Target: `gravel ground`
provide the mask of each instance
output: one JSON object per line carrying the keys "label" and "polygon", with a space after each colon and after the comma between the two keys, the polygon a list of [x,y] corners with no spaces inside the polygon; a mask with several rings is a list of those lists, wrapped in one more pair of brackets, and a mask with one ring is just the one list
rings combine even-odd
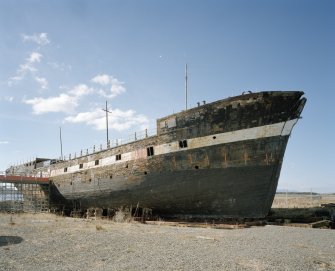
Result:
{"label": "gravel ground", "polygon": [[49,214],[25,215],[16,215],[0,214],[0,270],[30,270],[34,271],[43,270],[123,270],[335,270],[335,231],[331,230],[270,226],[230,230],[206,228],[177,227],[162,225],[152,225],[136,223],[119,223],[103,220],[87,220],[61,217]]}

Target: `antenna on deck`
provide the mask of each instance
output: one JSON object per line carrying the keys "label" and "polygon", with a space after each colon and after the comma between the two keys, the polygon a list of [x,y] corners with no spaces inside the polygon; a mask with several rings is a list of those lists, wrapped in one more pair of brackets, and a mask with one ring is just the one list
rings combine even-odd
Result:
{"label": "antenna on deck", "polygon": [[187,111],[188,107],[187,104],[188,102],[188,83],[187,85],[188,81],[187,66],[187,62],[185,65],[185,107]]}
{"label": "antenna on deck", "polygon": [[113,113],[108,110],[107,101],[106,102],[106,107],[105,109],[101,109],[106,112],[106,125],[107,139],[107,147],[109,146],[109,142],[108,131],[108,113]]}

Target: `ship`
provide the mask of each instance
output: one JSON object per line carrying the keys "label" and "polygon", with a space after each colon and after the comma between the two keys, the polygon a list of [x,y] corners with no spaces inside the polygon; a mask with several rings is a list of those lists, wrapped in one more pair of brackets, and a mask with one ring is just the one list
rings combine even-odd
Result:
{"label": "ship", "polygon": [[25,173],[48,178],[53,187],[51,191],[55,199],[63,200],[74,205],[83,210],[91,208],[114,209],[129,206],[139,206],[150,209],[153,213],[168,217],[233,218],[261,218],[267,215],[271,207],[277,187],[286,147],[293,128],[300,118],[306,101],[303,91],[265,91],[254,93],[250,92],[209,103],[205,103],[181,112],[157,119],[156,135],[148,135],[139,140],[80,155],[66,160],[58,159],[37,159],[33,162],[8,168],[6,174],[13,175]]}

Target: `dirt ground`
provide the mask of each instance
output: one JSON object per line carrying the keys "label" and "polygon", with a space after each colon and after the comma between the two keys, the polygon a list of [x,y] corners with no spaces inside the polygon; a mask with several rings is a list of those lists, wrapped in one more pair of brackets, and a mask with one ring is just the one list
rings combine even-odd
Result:
{"label": "dirt ground", "polygon": [[56,216],[51,214],[0,214],[0,270],[30,270],[34,271],[45,270],[192,270],[335,270],[335,230],[299,228],[274,226],[263,226],[241,229],[221,229],[167,226],[163,222],[159,222],[155,225],[141,224],[137,222],[125,223],[118,223],[106,220],[89,220]]}

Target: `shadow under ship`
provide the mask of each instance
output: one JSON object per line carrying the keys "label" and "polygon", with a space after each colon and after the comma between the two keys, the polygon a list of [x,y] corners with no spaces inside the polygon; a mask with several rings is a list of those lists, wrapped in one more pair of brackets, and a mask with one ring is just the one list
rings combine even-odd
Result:
{"label": "shadow under ship", "polygon": [[146,138],[64,161],[42,159],[38,162],[10,167],[6,174],[35,174],[39,176],[48,176],[50,181],[55,186],[54,192],[83,210],[95,207],[106,209],[115,209],[125,206],[139,206],[152,209],[155,214],[172,217],[233,218],[261,218],[267,215],[274,199],[286,147],[291,132],[299,118],[306,101],[301,91],[275,91],[271,92],[248,93],[206,104],[165,117],[157,120],[157,134]]}

